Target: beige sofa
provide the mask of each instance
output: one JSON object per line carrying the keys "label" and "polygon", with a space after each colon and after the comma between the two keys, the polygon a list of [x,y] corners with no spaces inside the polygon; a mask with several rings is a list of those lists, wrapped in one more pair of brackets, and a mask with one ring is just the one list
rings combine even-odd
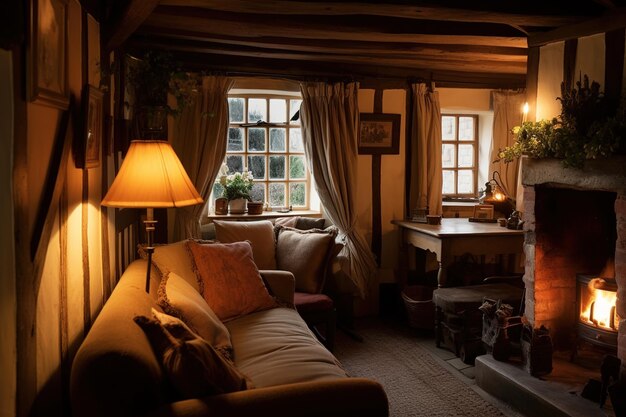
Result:
{"label": "beige sofa", "polygon": [[[144,292],[146,261],[138,260],[129,265],[77,353],[72,368],[70,393],[74,417],[125,416],[308,416],[388,416],[388,402],[383,388],[372,380],[349,377],[335,358],[316,339],[294,309],[283,307],[253,313],[226,323],[233,345],[235,366],[251,380],[255,389],[180,401],[176,401],[148,340],[139,326],[133,322],[133,316],[150,314],[152,308],[158,309],[157,298],[160,276],[157,271],[152,273],[150,294]],[[281,271],[262,271],[263,276],[274,295],[282,301],[292,301],[294,292],[294,279],[290,273]]]}

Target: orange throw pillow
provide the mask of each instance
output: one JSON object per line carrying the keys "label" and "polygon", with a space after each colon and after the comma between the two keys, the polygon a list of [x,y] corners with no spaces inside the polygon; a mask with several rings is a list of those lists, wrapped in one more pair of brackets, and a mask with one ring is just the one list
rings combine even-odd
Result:
{"label": "orange throw pillow", "polygon": [[187,244],[193,259],[195,270],[198,277],[204,284],[202,295],[216,315],[223,321],[232,319],[258,311],[264,310],[278,306],[277,302],[269,293],[263,282],[253,258],[251,245],[248,241],[220,244],[203,245],[190,241]]}

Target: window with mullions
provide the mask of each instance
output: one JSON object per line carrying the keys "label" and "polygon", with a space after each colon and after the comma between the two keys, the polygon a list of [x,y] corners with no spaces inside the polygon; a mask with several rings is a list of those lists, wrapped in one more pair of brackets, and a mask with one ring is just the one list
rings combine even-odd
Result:
{"label": "window with mullions", "polygon": [[464,198],[477,197],[478,145],[478,115],[461,115],[443,114],[442,119],[442,158],[443,180],[442,192],[443,197]]}
{"label": "window with mullions", "polygon": [[[291,206],[295,209],[309,209],[310,178],[306,163],[299,120],[290,121],[300,108],[302,100],[298,97],[290,96],[229,95],[229,125],[226,160],[230,173],[241,172],[245,169],[253,173],[254,184],[251,194],[253,201],[268,202],[271,207],[282,207]],[[213,189],[214,198],[222,196],[222,188],[217,181]]]}

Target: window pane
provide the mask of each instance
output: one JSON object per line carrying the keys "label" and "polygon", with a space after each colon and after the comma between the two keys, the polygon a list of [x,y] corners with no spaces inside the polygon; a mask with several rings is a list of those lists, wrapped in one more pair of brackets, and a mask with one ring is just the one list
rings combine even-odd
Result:
{"label": "window pane", "polygon": [[470,117],[459,117],[459,140],[464,141],[468,140],[470,141],[474,140],[474,118]]}
{"label": "window pane", "polygon": [[271,128],[269,133],[270,139],[270,152],[286,152],[286,129],[280,128]]}
{"label": "window pane", "polygon": [[265,151],[265,134],[266,130],[263,128],[248,128],[248,151],[253,152],[261,152]]}
{"label": "window pane", "polygon": [[266,201],[265,194],[265,184],[259,183],[254,183],[250,193],[251,200],[256,202],[257,201],[264,202]]}
{"label": "window pane", "polygon": [[305,160],[303,156],[295,156],[291,155],[289,158],[289,179],[305,179],[306,177],[305,164]]}
{"label": "window pane", "polygon": [[251,171],[254,179],[265,179],[265,156],[261,155],[256,155],[252,156],[248,156],[248,170]]}
{"label": "window pane", "polygon": [[463,144],[458,146],[458,167],[474,167],[474,145],[468,144]]}
{"label": "window pane", "polygon": [[452,144],[442,144],[442,167],[447,168],[452,168],[456,167],[455,162],[455,153],[456,147]]}
{"label": "window pane", "polygon": [[290,108],[289,115],[290,123],[293,124],[299,124],[300,122],[300,118],[297,119],[299,120],[291,121],[291,120],[295,114],[295,113],[299,111],[301,106],[302,100],[292,100],[294,99],[290,100]]}
{"label": "window pane", "polygon": [[282,99],[270,99],[270,116],[269,121],[275,123],[285,123],[286,119],[287,107],[286,100]]}
{"label": "window pane", "polygon": [[301,130],[300,128],[289,128],[289,152],[304,152]]}
{"label": "window pane", "polygon": [[229,174],[231,174],[237,172],[242,172],[244,164],[243,165],[244,159],[245,158],[241,155],[228,155],[226,158],[226,162],[229,169]]}
{"label": "window pane", "polygon": [[229,128],[228,140],[227,151],[230,152],[241,152],[244,150],[243,139],[243,130],[245,129],[239,128]]}
{"label": "window pane", "polygon": [[447,194],[455,194],[455,171],[445,170],[443,172],[443,183],[442,192],[444,195]]}
{"label": "window pane", "polygon": [[305,190],[306,188],[306,183],[290,183],[290,205],[297,206],[305,206],[306,198]]}
{"label": "window pane", "polygon": [[442,140],[456,140],[456,118],[452,116],[442,116]]}
{"label": "window pane", "polygon": [[473,171],[471,170],[458,170],[458,194],[473,194],[474,190]]}
{"label": "window pane", "polygon": [[270,206],[275,207],[285,207],[285,192],[286,192],[284,183],[269,183],[269,200]]}
{"label": "window pane", "polygon": [[245,99],[241,98],[228,98],[229,110],[229,123],[244,123],[244,115]]}
{"label": "window pane", "polygon": [[269,167],[270,179],[285,179],[285,155],[281,156],[270,156],[269,163]]}
{"label": "window pane", "polygon": [[254,123],[261,120],[265,121],[267,120],[266,115],[266,99],[249,99],[248,102],[249,109],[248,110],[248,123]]}

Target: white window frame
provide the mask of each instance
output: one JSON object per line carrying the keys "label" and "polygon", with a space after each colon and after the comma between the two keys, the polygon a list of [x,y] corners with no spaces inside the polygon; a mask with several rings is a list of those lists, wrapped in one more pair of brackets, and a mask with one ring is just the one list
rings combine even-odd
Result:
{"label": "white window frame", "polygon": [[[455,138],[443,140],[443,129],[442,132],[442,154],[444,145],[453,145],[455,149],[454,167],[442,167],[442,175],[444,171],[453,171],[455,174],[454,193],[449,193],[445,194],[442,189],[442,196],[444,200],[464,198],[478,198],[479,194],[478,182],[479,168],[479,148],[480,144],[479,137],[479,115],[472,113],[465,114],[459,113],[441,113],[441,122],[443,126],[443,117],[455,117]],[[458,193],[458,171],[471,170],[473,173],[473,183],[474,193]],[[473,165],[471,168],[463,167],[459,167],[458,160],[459,151],[458,153],[459,145],[472,144],[474,148]],[[474,118],[474,132],[472,140],[459,140],[459,117]]]}

